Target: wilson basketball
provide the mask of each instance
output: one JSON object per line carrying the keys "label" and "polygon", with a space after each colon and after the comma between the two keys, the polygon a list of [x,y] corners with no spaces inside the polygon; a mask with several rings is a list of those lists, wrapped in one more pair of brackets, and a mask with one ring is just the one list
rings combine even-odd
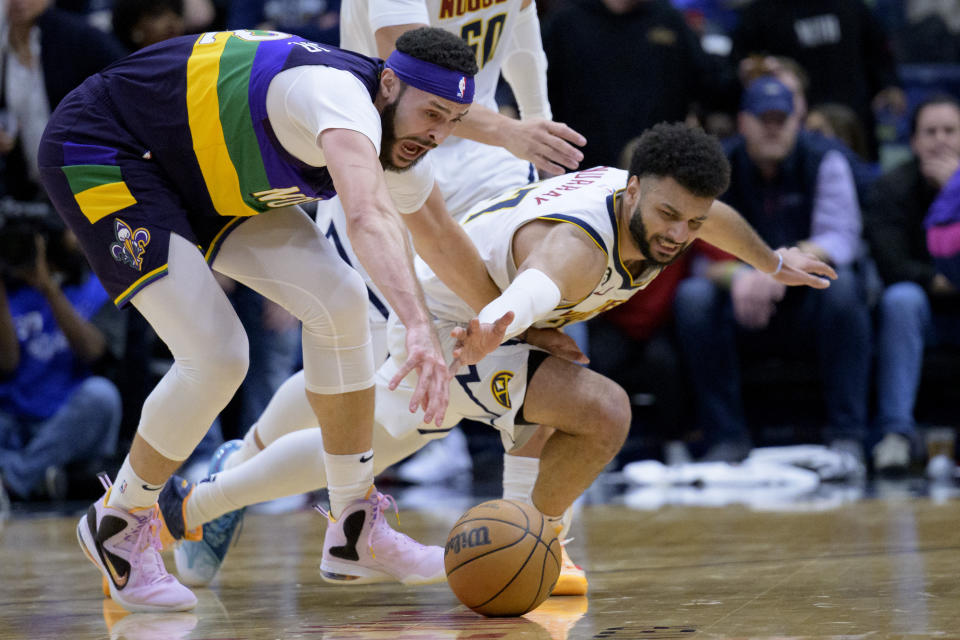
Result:
{"label": "wilson basketball", "polygon": [[530,505],[511,500],[492,500],[473,507],[460,518],[449,533],[444,555],[448,583],[456,596],[464,605],[485,616],[519,616],[535,608],[549,596],[559,575],[561,563],[561,549],[556,534],[537,509]]}

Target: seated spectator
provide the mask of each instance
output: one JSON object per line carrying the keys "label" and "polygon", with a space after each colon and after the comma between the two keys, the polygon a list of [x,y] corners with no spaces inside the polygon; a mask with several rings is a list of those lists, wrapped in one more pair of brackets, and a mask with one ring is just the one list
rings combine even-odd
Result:
{"label": "seated spectator", "polygon": [[51,112],[64,97],[87,77],[124,55],[122,47],[109,36],[88,25],[80,16],[52,7],[51,0],[8,0],[5,4],[7,28],[0,35],[0,48],[3,52],[0,65],[0,110],[6,113],[0,124],[0,154],[3,164],[3,182],[1,195],[8,195],[19,200],[32,200],[43,197],[38,178],[37,153],[40,138]]}
{"label": "seated spectator", "polygon": [[825,434],[831,445],[863,458],[862,443],[866,434],[870,341],[869,317],[860,282],[851,268],[860,250],[860,212],[850,166],[841,153],[801,130],[791,91],[773,76],[756,79],[745,92],[737,123],[741,136],[726,147],[732,168],[731,187],[722,199],[737,209],[770,246],[796,245],[832,263],[840,275],[827,290],[787,290],[768,275],[732,261],[714,266],[679,284],[674,310],[681,351],[691,376],[699,424],[710,444],[706,460],[736,461],[746,456],[753,444],[740,399],[740,355],[749,342],[752,351],[793,355],[816,354],[822,375],[827,424]]}
{"label": "seated spectator", "polygon": [[877,428],[882,438],[872,451],[875,469],[882,472],[902,471],[910,464],[917,437],[914,419],[914,407],[921,376],[924,348],[943,342],[960,343],[960,295],[956,286],[935,266],[927,247],[924,219],[934,200],[960,166],[960,105],[952,96],[941,94],[932,96],[918,105],[911,120],[911,159],[880,178],[876,183],[873,196],[865,208],[866,234],[881,277],[885,284],[878,310],[876,382],[877,386]]}
{"label": "seated spectator", "polygon": [[927,233],[927,247],[934,259],[936,268],[948,278],[954,287],[960,288],[960,170],[957,170],[940,192],[930,209],[924,223]]}
{"label": "seated spectator", "polygon": [[3,486],[21,499],[43,496],[61,500],[66,494],[64,467],[71,463],[115,456],[122,405],[119,393],[111,380],[91,374],[91,367],[109,355],[107,338],[93,320],[102,310],[115,311],[103,287],[88,271],[76,244],[69,244],[69,232],[48,233],[37,219],[7,220],[0,232],[0,258],[3,272],[0,281],[0,472]]}
{"label": "seated spectator", "polygon": [[183,13],[184,9],[182,0],[115,0],[112,15],[112,28],[115,37],[131,52],[142,48],[185,33]]}
{"label": "seated spectator", "polygon": [[874,110],[888,108],[898,113],[905,109],[906,99],[897,79],[895,61],[889,46],[887,35],[863,0],[755,0],[744,7],[739,25],[734,35],[733,60],[742,64],[755,54],[788,56],[798,62],[810,74],[811,82],[808,93],[811,103],[839,102],[852,108],[864,124],[870,151],[867,160],[875,160],[877,155]]}
{"label": "seated spectator", "polygon": [[816,105],[807,114],[805,122],[805,128],[810,131],[816,132],[828,138],[839,140],[858,156],[863,159],[869,155],[864,129],[855,112],[850,108],[843,104],[827,102]]}
{"label": "seated spectator", "polygon": [[749,58],[742,66],[747,84],[764,75],[773,75],[794,93],[794,108],[806,131],[821,137],[823,142],[841,152],[851,166],[860,202],[864,201],[879,172],[878,164],[866,160],[870,155],[863,124],[852,109],[839,103],[821,103],[812,111],[808,111],[807,93],[810,85],[809,75],[795,60],[781,55]]}
{"label": "seated spectator", "polygon": [[313,41],[330,44],[335,46],[339,44],[339,28],[340,0],[315,0],[311,3],[300,0],[231,0],[227,17],[227,29],[253,28],[293,33]]}

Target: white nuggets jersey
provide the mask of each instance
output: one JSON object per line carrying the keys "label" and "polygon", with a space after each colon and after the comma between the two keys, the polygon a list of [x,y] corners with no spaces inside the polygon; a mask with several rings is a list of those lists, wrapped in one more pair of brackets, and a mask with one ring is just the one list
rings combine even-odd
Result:
{"label": "white nuggets jersey", "polygon": [[[463,39],[475,50],[479,71],[475,78],[475,103],[496,110],[495,92],[510,36],[523,0],[348,0],[342,4],[340,18],[340,46],[374,57],[379,57],[374,34],[378,29],[394,25],[423,23],[446,30]],[[451,136],[431,154],[438,183],[449,210],[457,218],[475,203],[536,179],[532,166],[504,149]]]}
{"label": "white nuggets jersey", "polygon": [[[563,175],[524,187],[507,196],[482,202],[468,212],[461,223],[478,249],[492,279],[501,290],[506,289],[515,277],[517,268],[512,254],[513,237],[519,228],[534,220],[546,220],[575,225],[607,255],[607,270],[591,294],[579,301],[564,301],[547,316],[533,325],[538,328],[554,328],[586,320],[629,299],[636,291],[645,287],[660,273],[662,267],[650,267],[637,277],[633,277],[622,262],[619,249],[620,231],[616,222],[615,209],[628,178],[627,171],[606,167],[595,168]],[[421,259],[416,259],[417,274],[423,286],[431,312],[439,318],[456,322],[467,322],[476,314],[450,291]]]}
{"label": "white nuggets jersey", "polygon": [[[620,235],[614,211],[627,182],[628,172],[606,167],[597,167],[533,184],[500,198],[483,202],[469,212],[461,224],[477,246],[491,276],[500,289],[506,288],[517,273],[511,250],[515,233],[526,223],[540,219],[575,225],[592,239],[607,256],[607,269],[592,292],[582,300],[562,303],[533,326],[540,327],[557,327],[584,320],[625,301],[659,274],[661,267],[650,267],[636,278],[632,277],[621,260],[619,250]],[[391,316],[387,339],[391,355],[377,371],[376,420],[396,438],[405,437],[415,430],[425,437],[440,437],[463,418],[488,424],[500,430],[507,451],[521,445],[531,436],[536,427],[517,420],[525,399],[529,371],[529,355],[533,347],[523,341],[509,340],[475,365],[461,368],[450,385],[450,402],[442,427],[422,423],[422,411],[411,415],[407,410],[417,381],[413,372],[394,390],[389,390],[388,383],[406,360],[405,329]],[[421,259],[417,257],[416,266],[446,357],[450,360],[455,341],[449,336],[451,329],[470,320],[476,315],[444,285]]]}

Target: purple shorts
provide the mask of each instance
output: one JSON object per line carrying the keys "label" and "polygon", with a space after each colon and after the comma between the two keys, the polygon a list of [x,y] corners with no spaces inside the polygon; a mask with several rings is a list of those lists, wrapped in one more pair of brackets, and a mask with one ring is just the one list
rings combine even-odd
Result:
{"label": "purple shorts", "polygon": [[123,125],[98,76],[93,76],[65,98],[51,117],[40,144],[39,157],[41,180],[55,208],[76,236],[91,267],[117,306],[125,306],[138,291],[167,274],[169,235],[175,233],[204,248],[209,263],[225,234],[247,218],[191,217],[181,195],[144,147]]}

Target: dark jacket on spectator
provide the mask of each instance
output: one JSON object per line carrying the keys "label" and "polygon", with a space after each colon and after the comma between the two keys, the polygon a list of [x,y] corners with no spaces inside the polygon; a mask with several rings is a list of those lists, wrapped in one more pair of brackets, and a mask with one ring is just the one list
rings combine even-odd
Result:
{"label": "dark jacket on spectator", "polygon": [[902,281],[911,281],[928,288],[937,271],[927,248],[924,219],[938,192],[921,174],[915,158],[895,168],[876,181],[872,195],[864,209],[864,229],[872,254],[884,283],[888,285]]}

